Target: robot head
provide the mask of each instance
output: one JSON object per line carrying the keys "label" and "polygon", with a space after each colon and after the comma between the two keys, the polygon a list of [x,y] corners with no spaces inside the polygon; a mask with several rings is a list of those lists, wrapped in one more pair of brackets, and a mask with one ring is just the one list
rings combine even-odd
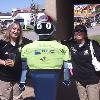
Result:
{"label": "robot head", "polygon": [[50,36],[51,37],[55,30],[55,26],[51,23],[51,19],[49,22],[49,17],[47,15],[44,15],[40,16],[37,20],[37,22],[34,28],[35,32],[39,35],[39,39],[41,37],[46,39],[47,37],[47,40]]}

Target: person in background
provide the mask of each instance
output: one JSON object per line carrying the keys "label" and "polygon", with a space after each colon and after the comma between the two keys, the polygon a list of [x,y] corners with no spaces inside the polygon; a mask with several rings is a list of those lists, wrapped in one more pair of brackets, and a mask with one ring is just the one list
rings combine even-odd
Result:
{"label": "person in background", "polygon": [[92,58],[90,48],[90,41],[92,41],[93,47],[96,54],[95,56],[96,56],[99,61],[100,61],[100,47],[98,43],[94,40],[92,40],[88,39],[87,32],[87,30],[85,26],[83,25],[77,25],[74,30],[74,41],[69,44],[71,52],[71,56],[74,68],[73,66],[73,72],[74,76],[73,76],[76,81],[76,83],[80,99],[81,100],[98,100],[100,99],[99,96],[99,85],[98,87],[99,79],[97,72],[98,73],[97,71],[96,73],[94,66],[92,64]]}
{"label": "person in background", "polygon": [[21,97],[21,91],[19,87],[19,83],[21,75],[22,68],[21,55],[21,48],[25,45],[33,41],[27,39],[23,37],[23,35],[21,27],[19,23],[15,21],[16,22],[11,23],[8,27],[5,34],[3,39],[0,40],[0,100],[24,100]]}

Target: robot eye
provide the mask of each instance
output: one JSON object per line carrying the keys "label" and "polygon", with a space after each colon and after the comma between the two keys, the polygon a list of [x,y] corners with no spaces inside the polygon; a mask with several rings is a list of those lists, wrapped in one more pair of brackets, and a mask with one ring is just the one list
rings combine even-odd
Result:
{"label": "robot eye", "polygon": [[51,29],[51,23],[46,23],[46,29]]}
{"label": "robot eye", "polygon": [[42,24],[40,23],[37,24],[37,29],[42,29]]}

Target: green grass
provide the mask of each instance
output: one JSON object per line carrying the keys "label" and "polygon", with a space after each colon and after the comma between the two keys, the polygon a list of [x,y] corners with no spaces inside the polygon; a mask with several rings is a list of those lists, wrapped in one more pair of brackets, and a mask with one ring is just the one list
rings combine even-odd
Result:
{"label": "green grass", "polygon": [[100,45],[100,35],[95,35],[93,36],[89,36],[89,38],[95,40],[99,42]]}

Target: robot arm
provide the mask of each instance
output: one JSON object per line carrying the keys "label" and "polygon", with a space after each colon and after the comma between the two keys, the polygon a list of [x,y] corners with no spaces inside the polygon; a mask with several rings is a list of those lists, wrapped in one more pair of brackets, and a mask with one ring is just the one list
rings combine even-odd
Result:
{"label": "robot arm", "polygon": [[68,62],[64,62],[64,67],[69,69],[70,75],[73,76],[73,66],[71,61],[66,61]]}
{"label": "robot arm", "polygon": [[73,68],[71,61],[64,61],[64,66],[63,64],[64,68],[64,79],[63,84],[69,86],[71,83],[70,77],[73,76],[73,70],[72,72]]}
{"label": "robot arm", "polygon": [[27,62],[23,60],[22,61],[22,71],[20,80],[19,87],[21,91],[25,90],[25,84],[26,80],[27,70],[28,66],[27,68]]}

